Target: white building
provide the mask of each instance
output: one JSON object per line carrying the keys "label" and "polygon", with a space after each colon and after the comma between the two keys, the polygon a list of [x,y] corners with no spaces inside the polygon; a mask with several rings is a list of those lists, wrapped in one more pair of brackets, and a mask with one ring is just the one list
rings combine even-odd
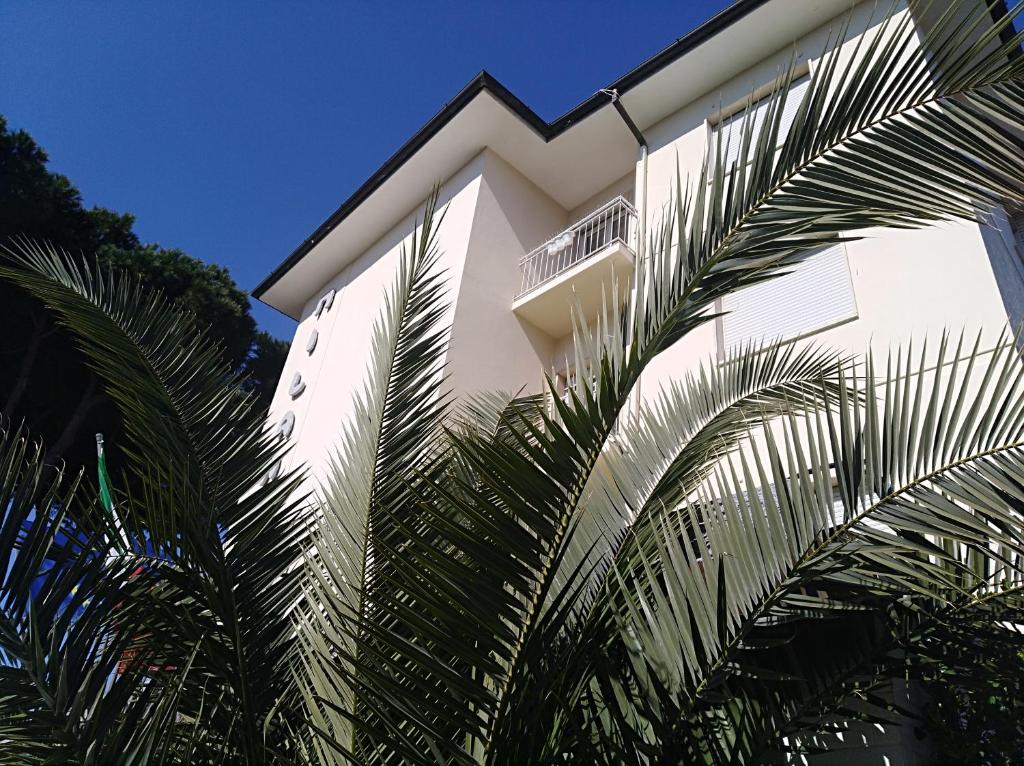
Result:
{"label": "white building", "polygon": [[[587,310],[598,312],[602,287],[615,270],[627,287],[639,230],[654,227],[672,191],[677,171],[696,174],[715,131],[735,129],[730,118],[779,77],[795,53],[799,74],[814,71],[829,37],[852,7],[850,0],[741,0],[553,122],[545,122],[490,75],[479,74],[399,150],[255,289],[255,297],[300,321],[270,414],[296,445],[291,457],[321,471],[365,377],[372,325],[395,275],[401,244],[408,239],[430,187],[442,180],[441,201],[448,209],[438,237],[452,301],[451,340],[446,367],[456,395],[482,390],[541,391],[546,373],[569,375],[570,307],[574,290]],[[816,254],[793,273],[727,298],[728,317],[707,324],[664,353],[645,373],[637,398],[646,399],[696,363],[719,358],[733,343],[756,337],[808,338],[852,352],[879,350],[951,329],[983,330],[989,348],[1007,323],[1024,320],[1024,265],[1017,241],[1024,241],[1024,223],[998,216],[992,221],[951,223],[916,231],[876,230],[862,232],[863,239]],[[873,1],[854,6],[846,45],[880,22],[882,13]],[[890,764],[904,762],[897,745],[889,745]]]}
{"label": "white building", "polygon": [[[453,306],[448,372],[457,395],[479,390],[540,391],[545,372],[566,373],[573,289],[588,309],[599,310],[601,287],[615,269],[627,284],[640,224],[655,225],[672,191],[677,171],[695,173],[716,130],[730,130],[730,118],[787,66],[795,48],[799,68],[811,72],[851,0],[741,0],[553,122],[546,123],[491,76],[480,73],[397,152],[255,289],[255,297],[300,321],[270,413],[275,422],[284,419],[295,446],[292,458],[321,469],[365,377],[370,329],[395,274],[401,243],[409,237],[430,186],[442,180],[441,203],[449,206],[438,236]],[[1024,270],[1011,221],[953,223],[918,231],[877,230],[812,258],[798,272],[729,297],[727,319],[709,323],[663,354],[645,374],[638,396],[647,398],[667,379],[751,336],[806,338],[857,352],[940,333],[944,328],[986,329],[990,339],[1024,315]],[[881,13],[872,1],[854,9],[848,42],[880,21]]]}

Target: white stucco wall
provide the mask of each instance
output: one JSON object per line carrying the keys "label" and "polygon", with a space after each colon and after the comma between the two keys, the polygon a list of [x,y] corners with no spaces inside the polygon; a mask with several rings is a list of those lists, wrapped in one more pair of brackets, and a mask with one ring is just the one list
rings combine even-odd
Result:
{"label": "white stucco wall", "polygon": [[448,366],[449,381],[457,396],[480,391],[537,392],[542,381],[540,371],[551,355],[551,339],[511,311],[512,302],[520,288],[521,278],[519,262],[524,255],[568,224],[566,211],[497,154],[487,149],[482,156],[482,175],[463,274],[459,284]]}
{"label": "white stucco wall", "polygon": [[[365,383],[374,323],[380,315],[384,297],[394,283],[403,243],[407,243],[422,213],[422,207],[407,213],[386,235],[310,297],[305,306],[270,411],[270,423],[277,423],[286,412],[294,411],[296,420],[290,442],[295,446],[286,467],[307,463],[314,476],[320,475],[335,445],[342,426],[352,415],[354,398]],[[442,254],[438,266],[446,272],[452,301],[458,293],[485,161],[481,154],[449,179],[441,189],[439,204],[448,208],[438,232],[438,244]],[[332,289],[336,291],[332,308],[316,317],[314,312],[318,299]],[[287,391],[296,372],[300,372],[307,389],[294,400]],[[312,354],[306,352],[307,339],[314,328],[319,332],[319,340]],[[454,317],[454,304],[447,321]]]}
{"label": "white stucco wall", "polygon": [[582,203],[569,211],[568,222],[573,223],[583,219],[609,201],[621,195],[631,202],[634,200],[635,184],[635,173],[631,171],[603,189],[595,193]]}
{"label": "white stucco wall", "polygon": [[[937,340],[944,330],[985,330],[984,348],[990,348],[1010,318],[1024,311],[1024,277],[1006,248],[1007,232],[984,228],[975,221],[956,221],[916,231],[874,229],[856,233],[864,239],[846,245],[857,308],[857,319],[809,336],[808,340],[859,353],[871,349],[883,356],[894,345],[928,337]],[[793,57],[813,71],[834,25],[827,25],[803,37],[791,50],[786,50],[721,85],[644,132],[650,144],[648,174],[649,226],[657,226],[674,188],[677,170],[684,180],[697,175],[710,135],[708,118],[740,101],[778,76]],[[644,374],[640,395],[643,400],[655,395],[667,379],[700,362],[714,363],[717,356],[717,323],[709,323],[667,350]],[[843,47],[843,56],[851,56],[858,32],[876,29],[881,10],[866,2],[854,12],[849,41]]]}

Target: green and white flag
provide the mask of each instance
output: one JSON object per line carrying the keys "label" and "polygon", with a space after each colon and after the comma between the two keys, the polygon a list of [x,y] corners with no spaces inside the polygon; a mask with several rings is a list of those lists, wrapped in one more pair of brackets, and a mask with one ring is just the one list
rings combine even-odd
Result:
{"label": "green and white flag", "polygon": [[114,506],[105,459],[104,440],[102,433],[96,433],[97,455],[97,465],[100,499],[104,509],[110,514],[114,515]]}
{"label": "green and white flag", "polygon": [[104,439],[102,433],[96,433],[97,453],[97,473],[100,499],[102,507],[112,521],[116,534],[113,540],[113,545],[109,553],[110,556],[127,552],[130,547],[127,536],[116,511],[108,473],[105,460]]}

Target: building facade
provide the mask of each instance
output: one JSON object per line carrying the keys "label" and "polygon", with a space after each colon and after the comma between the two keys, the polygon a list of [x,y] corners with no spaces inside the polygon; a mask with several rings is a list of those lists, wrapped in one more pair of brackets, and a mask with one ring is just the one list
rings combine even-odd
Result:
{"label": "building facade", "polygon": [[[563,385],[572,379],[570,307],[575,300],[595,315],[613,275],[625,299],[639,241],[660,222],[679,176],[696,177],[708,148],[739,130],[739,114],[766,92],[795,60],[794,92],[803,88],[846,19],[843,55],[851,55],[860,35],[872,34],[885,14],[871,1],[852,6],[849,0],[742,0],[555,121],[546,123],[486,72],[477,76],[255,290],[256,297],[299,321],[271,413],[272,424],[294,445],[289,461],[307,463],[314,477],[322,473],[366,375],[372,328],[396,273],[402,245],[410,239],[430,187],[441,181],[440,202],[447,210],[437,235],[451,301],[447,374],[457,397],[483,390],[541,392],[547,374]],[[939,336],[944,330],[982,332],[982,347],[989,350],[1006,326],[1024,320],[1024,218],[999,212],[983,220],[952,222],[914,231],[881,229],[859,232],[859,239],[822,250],[784,277],[745,289],[724,301],[725,317],[711,321],[662,354],[644,374],[633,407],[641,407],[669,381],[702,363],[717,364],[738,342],[779,337],[862,353],[870,349],[883,355],[893,346]],[[889,764],[910,762],[912,744],[884,743]],[[930,19],[914,18],[921,39]]]}
{"label": "building facade", "polygon": [[[540,392],[546,373],[564,381],[572,376],[570,307],[575,299],[594,314],[613,275],[625,293],[640,236],[659,224],[678,177],[698,174],[705,151],[739,128],[739,113],[796,60],[793,91],[801,90],[850,8],[849,0],[742,0],[551,124],[542,120],[489,75],[481,73],[442,110],[255,290],[257,298],[299,321],[270,417],[295,445],[292,458],[320,472],[365,376],[372,326],[394,279],[401,247],[411,236],[427,192],[439,180],[446,213],[438,236],[452,307],[447,371],[456,396],[487,390]],[[861,238],[818,253],[791,275],[743,290],[725,301],[726,318],[708,323],[664,353],[645,374],[637,394],[641,401],[655,395],[663,383],[702,362],[715,362],[736,344],[756,337],[806,339],[858,353],[939,335],[945,329],[983,330],[988,347],[1009,322],[1016,325],[1024,314],[1024,269],[1019,248],[1024,221],[998,214],[988,220],[948,223],[917,231],[875,230],[860,232]],[[883,14],[869,1],[853,9],[844,48],[878,26]]]}

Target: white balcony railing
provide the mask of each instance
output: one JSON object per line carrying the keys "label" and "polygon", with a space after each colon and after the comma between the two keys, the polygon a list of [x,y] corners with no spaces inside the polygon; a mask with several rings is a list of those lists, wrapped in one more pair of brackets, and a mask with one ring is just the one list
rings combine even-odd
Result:
{"label": "white balcony railing", "polygon": [[636,210],[624,197],[619,196],[524,256],[520,262],[522,277],[521,286],[517,298],[534,289],[617,242],[631,249],[636,225]]}

